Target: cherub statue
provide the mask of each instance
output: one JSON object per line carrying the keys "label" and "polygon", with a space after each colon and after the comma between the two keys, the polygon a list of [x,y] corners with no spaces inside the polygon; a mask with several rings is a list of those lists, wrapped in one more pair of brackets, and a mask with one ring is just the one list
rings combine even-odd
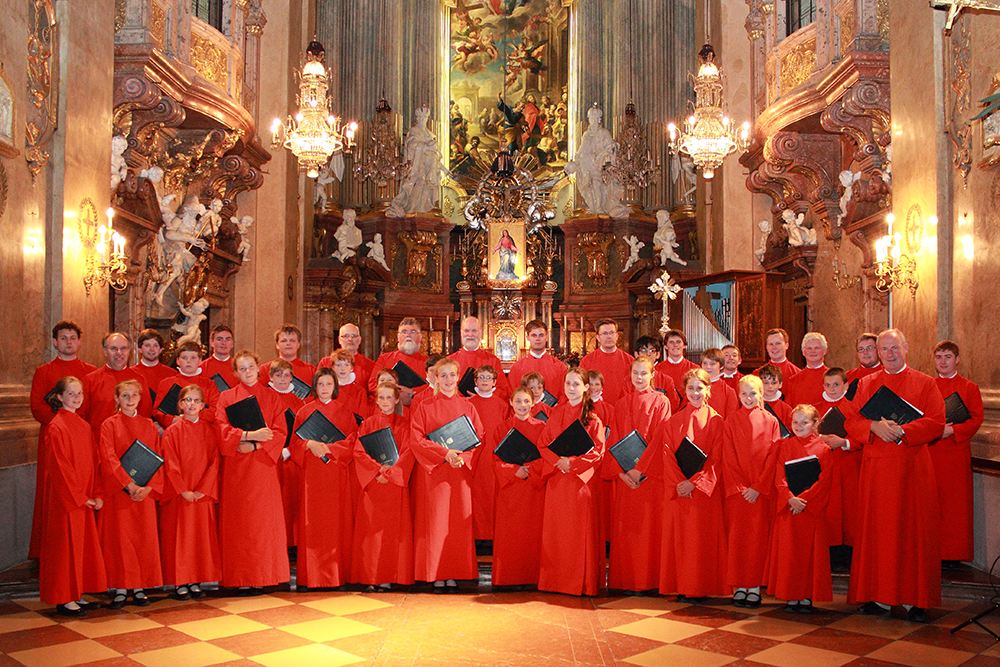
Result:
{"label": "cherub statue", "polygon": [[844,190],[839,202],[840,212],[837,218],[837,225],[840,226],[847,213],[847,207],[853,196],[853,186],[856,181],[860,180],[861,172],[852,172],[849,170],[843,170],[839,176],[839,180]]}
{"label": "cherub statue", "polygon": [[676,240],[676,233],[669,217],[669,212],[662,209],[656,212],[657,224],[657,230],[654,235],[653,240],[653,246],[654,252],[659,252],[660,262],[660,266],[665,266],[667,261],[670,261],[683,266],[688,263],[677,255],[676,250],[680,245]]}
{"label": "cherub statue", "polygon": [[123,155],[128,145],[125,137],[121,135],[113,135],[111,144],[112,148],[111,161],[111,190],[115,190],[121,181],[127,177],[128,171],[128,167]]}
{"label": "cherub statue", "polygon": [[783,225],[787,232],[790,246],[816,245],[817,240],[815,230],[803,226],[805,214],[800,212],[797,216],[791,209],[785,209],[782,213]]}
{"label": "cherub statue", "polygon": [[437,143],[437,137],[428,127],[430,109],[425,106],[417,108],[415,122],[406,134],[404,153],[405,160],[411,165],[410,172],[403,181],[397,194],[390,203],[386,211],[387,217],[400,218],[408,213],[427,212],[436,206],[439,198],[440,176],[442,172],[449,173],[442,164],[442,158]]}
{"label": "cherub statue", "polygon": [[189,249],[196,247],[203,250],[208,246],[198,235],[198,217],[204,212],[204,208],[200,203],[197,196],[192,194],[185,198],[179,214],[171,214],[165,198],[161,203],[164,223],[157,234],[156,241],[160,251],[162,273],[165,277],[161,282],[154,295],[155,301],[162,306],[165,293],[176,280],[185,276],[197,260]]}
{"label": "cherub statue", "polygon": [[244,216],[240,220],[234,216],[229,219],[237,228],[241,238],[240,244],[237,249],[237,254],[242,254],[242,262],[250,262],[249,254],[251,249],[251,244],[247,236],[249,229],[254,223],[254,218],[250,216]]}
{"label": "cherub statue", "polygon": [[639,260],[639,252],[646,244],[639,240],[637,236],[633,235],[625,238],[626,243],[629,245],[630,253],[626,263],[623,268],[623,272],[627,271],[632,266]]}
{"label": "cherub statue", "polygon": [[678,152],[673,154],[671,161],[672,180],[676,187],[679,182],[678,195],[680,200],[686,202],[690,202],[694,201],[694,195],[697,189],[697,177],[693,161],[685,154]]}
{"label": "cherub statue", "polygon": [[582,136],[580,146],[574,159],[566,164],[564,171],[571,175],[575,174],[577,187],[589,210],[595,214],[604,214],[620,219],[628,216],[630,210],[621,200],[624,188],[614,179],[604,182],[604,166],[614,160],[615,143],[609,130],[601,125],[603,114],[602,110],[595,105],[588,110],[589,127]]}
{"label": "cherub statue", "polygon": [[386,262],[382,240],[382,236],[380,233],[376,233],[373,240],[368,242],[365,244],[369,249],[368,257],[379,263],[388,271],[391,270]]}
{"label": "cherub statue", "polygon": [[202,223],[200,236],[205,237],[209,236],[213,237],[217,236],[222,223],[222,218],[220,214],[223,207],[223,201],[217,198],[211,201],[209,210],[202,214],[200,219]]}
{"label": "cherub statue", "polygon": [[363,239],[361,230],[356,225],[356,211],[353,209],[345,209],[343,213],[343,222],[334,233],[334,237],[338,244],[338,249],[330,256],[343,262],[349,258],[355,256],[357,247],[361,245]]}
{"label": "cherub statue", "polygon": [[771,233],[773,228],[771,220],[766,219],[759,222],[757,226],[761,234],[757,250],[755,255],[759,263],[763,264],[764,258],[767,248],[767,242],[768,238]]}
{"label": "cherub statue", "polygon": [[885,149],[885,165],[883,171],[883,179],[887,185],[891,187],[892,181],[892,146],[890,143]]}
{"label": "cherub statue", "polygon": [[209,302],[203,297],[194,301],[188,309],[179,300],[178,305],[181,314],[185,315],[185,321],[172,325],[172,329],[183,334],[174,342],[177,347],[189,341],[199,343],[201,342],[201,336],[200,325],[207,317],[204,313],[209,307]]}
{"label": "cherub statue", "polygon": [[314,200],[314,209],[320,212],[324,212],[329,198],[328,185],[337,179],[331,171],[329,164],[325,164],[319,170],[319,174],[315,181]]}

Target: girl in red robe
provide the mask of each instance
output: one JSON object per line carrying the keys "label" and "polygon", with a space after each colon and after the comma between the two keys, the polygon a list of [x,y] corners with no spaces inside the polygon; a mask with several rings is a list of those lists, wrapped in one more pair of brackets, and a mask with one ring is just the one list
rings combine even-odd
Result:
{"label": "girl in red robe", "polygon": [[[825,442],[814,433],[819,417],[816,407],[808,404],[800,404],[793,409],[791,426],[794,436],[779,441],[775,464],[775,481],[778,509],[773,528],[769,559],[767,588],[770,594],[787,601],[786,612],[807,614],[812,613],[813,601],[832,601],[832,584],[830,564],[828,531],[825,512],[831,489],[832,471],[832,454]],[[784,463],[808,456],[815,456],[819,459],[821,471],[818,481],[795,497],[788,489]]]}
{"label": "girl in red robe", "polygon": [[[659,590],[661,594],[678,594],[678,600],[698,604],[704,602],[705,596],[726,594],[727,547],[724,528],[722,489],[717,489],[721,468],[723,420],[708,404],[709,395],[713,388],[706,371],[694,368],[684,375],[682,387],[686,400],[684,407],[665,424],[660,436],[665,495]],[[674,452],[686,437],[707,456],[700,470],[687,479],[680,469]],[[636,468],[644,475],[652,466],[655,450],[648,448]]]}
{"label": "girl in red robe", "polygon": [[[543,513],[542,546],[538,590],[575,595],[595,596],[604,585],[605,561],[605,544],[602,536],[599,504],[601,477],[597,474],[604,451],[605,439],[604,425],[594,413],[586,371],[575,367],[567,372],[564,379],[564,396],[567,401],[554,408],[543,432],[540,450],[547,480]],[[583,424],[595,446],[582,456],[560,457],[549,449],[549,445],[576,419]]]}
{"label": "girl in red robe", "polygon": [[[259,382],[259,357],[251,350],[242,350],[233,357],[234,367],[240,382],[237,386],[222,393],[217,407],[216,422],[220,431],[220,452],[223,457],[219,531],[223,586],[239,588],[239,595],[261,594],[263,587],[287,582],[290,578],[281,495],[276,468],[284,444],[287,429],[282,409],[274,392]],[[231,426],[225,408],[251,396],[256,397],[266,424],[263,428],[247,431]]]}
{"label": "girl in red robe", "polygon": [[414,579],[422,581],[434,581],[435,592],[457,591],[457,579],[478,579],[478,569],[473,538],[471,484],[474,448],[464,452],[446,447],[428,439],[427,434],[464,414],[468,417],[480,439],[484,434],[482,423],[473,405],[458,392],[459,365],[455,360],[444,358],[434,366],[435,385],[433,395],[412,410],[411,427],[416,464],[413,475],[412,496],[414,508]]}
{"label": "girl in red robe", "polygon": [[[279,483],[282,495],[282,505],[284,514],[287,546],[291,548],[297,546],[298,520],[300,501],[301,469],[297,463],[291,459],[290,445],[292,436],[291,426],[297,413],[306,402],[293,392],[292,381],[294,375],[292,364],[286,360],[278,358],[268,364],[268,373],[270,380],[268,387],[274,391],[288,428],[281,457],[276,465]],[[308,398],[314,400],[313,395]]]}
{"label": "girl in red robe", "polygon": [[468,399],[475,408],[483,424],[484,430],[483,446],[476,448],[472,463],[473,475],[472,485],[473,501],[473,518],[474,536],[476,540],[493,540],[495,514],[495,500],[497,483],[493,462],[493,450],[498,442],[492,440],[494,433],[510,416],[510,407],[496,390],[498,372],[492,365],[484,364],[474,369],[475,381],[475,390]]}
{"label": "girl in red robe", "polygon": [[166,427],[161,442],[165,465],[164,487],[160,507],[160,545],[165,585],[177,586],[175,596],[182,600],[191,597],[200,598],[204,596],[200,583],[218,581],[221,575],[215,503],[219,500],[219,443],[214,426],[204,416],[205,394],[200,385],[192,384],[181,389],[178,401],[182,419]]}
{"label": "girl in red robe", "polygon": [[132,589],[132,604],[145,607],[151,602],[142,589],[162,587],[163,583],[155,500],[161,496],[163,475],[162,468],[155,473],[146,486],[139,487],[120,463],[120,459],[137,439],[155,452],[159,449],[159,436],[153,421],[138,414],[138,406],[145,388],[138,380],[124,380],[116,385],[114,398],[119,410],[101,425],[99,449],[101,462],[100,466],[105,504],[101,514],[100,528],[108,582],[115,594],[109,607],[116,609],[125,605],[127,589]]}
{"label": "girl in red robe", "polygon": [[39,589],[41,601],[56,605],[56,612],[65,616],[83,616],[86,610],[98,605],[82,600],[83,593],[107,590],[106,571],[94,511],[102,508],[103,502],[97,478],[91,425],[75,413],[83,403],[83,383],[75,377],[67,376],[56,382],[50,404],[56,413],[46,428],[46,470],[43,515],[47,518],[43,525],[40,546]]}
{"label": "girl in red robe", "polygon": [[774,484],[773,457],[780,434],[777,419],[762,408],[763,386],[760,377],[749,375],[738,379],[739,399],[743,407],[726,418],[723,434],[723,465],[724,507],[727,523],[729,560],[727,570],[727,585],[735,589],[732,601],[736,607],[758,608],[761,604],[760,586],[765,580],[765,565],[770,542],[771,527],[774,514]]}
{"label": "girl in red robe", "polygon": [[[367,418],[351,438],[349,445],[354,457],[354,472],[362,491],[355,520],[352,561],[352,582],[367,584],[366,592],[371,593],[390,589],[392,583],[408,585],[413,583],[413,532],[410,502],[409,480],[414,464],[409,423],[395,411],[401,395],[395,383],[383,382],[376,386],[376,404],[378,412]],[[380,464],[367,453],[359,438],[384,428],[390,428],[399,453],[399,459],[391,466]]]}
{"label": "girl in red robe", "polygon": [[294,430],[298,429],[309,416],[319,410],[346,438],[327,444],[314,440],[304,440],[293,433],[290,449],[292,459],[302,470],[299,511],[296,588],[336,588],[348,583],[351,570],[351,543],[354,525],[349,464],[353,456],[348,441],[358,428],[351,409],[335,400],[338,388],[333,368],[317,370],[313,380],[313,393],[317,399],[301,407],[295,418]]}
{"label": "girl in red robe", "polygon": [[356,415],[363,418],[373,413],[373,407],[370,402],[365,381],[356,378],[354,358],[353,354],[348,350],[341,348],[330,355],[332,367],[335,372],[339,389],[336,400],[346,405]]}
{"label": "girl in red robe", "polygon": [[[610,451],[604,456],[602,471],[605,478],[614,480],[610,535],[611,549],[608,588],[622,590],[631,595],[657,588],[659,579],[663,493],[662,465],[650,470],[645,479],[632,467],[625,471]],[[634,430],[652,447],[658,446],[657,436],[672,413],[668,399],[653,387],[654,363],[649,357],[639,356],[631,364],[631,380],[634,391],[625,393],[616,404],[614,422],[608,442],[616,443]]]}
{"label": "girl in red robe", "polygon": [[[540,550],[545,483],[541,458],[521,466],[505,463],[491,453],[498,486],[496,498],[493,540],[492,586],[518,586],[537,585],[539,576]],[[503,440],[511,429],[516,429],[537,447],[542,441],[542,432],[546,423],[531,417],[533,398],[530,390],[520,385],[512,392],[510,401],[514,414],[495,429],[491,444],[492,449]]]}

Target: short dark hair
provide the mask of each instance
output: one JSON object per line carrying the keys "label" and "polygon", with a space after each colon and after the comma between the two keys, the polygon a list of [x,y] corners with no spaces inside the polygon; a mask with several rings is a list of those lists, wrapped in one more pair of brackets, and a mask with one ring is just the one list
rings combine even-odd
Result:
{"label": "short dark hair", "polygon": [[701,360],[712,360],[722,365],[724,362],[724,357],[722,351],[718,348],[711,347],[704,350],[701,355]]}
{"label": "short dark hair", "polygon": [[595,332],[599,332],[599,329],[603,326],[607,325],[611,325],[615,327],[616,333],[618,329],[617,323],[615,320],[608,318],[604,318],[599,320],[595,323],[594,328]]}
{"label": "short dark hair", "polygon": [[771,335],[778,334],[782,336],[783,340],[786,344],[790,344],[790,338],[786,330],[782,328],[772,328],[767,331],[764,337],[765,342]]}
{"label": "short dark hair", "polygon": [[657,337],[645,335],[647,336],[640,336],[636,342],[635,349],[636,350],[642,349],[644,347],[652,347],[656,349],[658,354],[662,352],[662,342]]}
{"label": "short dark hair", "polygon": [[762,379],[769,378],[781,382],[783,378],[781,368],[773,364],[768,363],[758,369],[758,374]]}
{"label": "short dark hair", "polygon": [[203,350],[201,345],[193,341],[186,341],[176,348],[175,360],[181,352],[194,352],[198,354],[199,358],[203,358]]}
{"label": "short dark hair", "polygon": [[276,330],[274,337],[276,343],[277,343],[281,334],[295,334],[299,342],[302,343],[302,337],[301,330],[293,324],[288,324],[286,323]]}
{"label": "short dark hair", "polygon": [[235,337],[231,328],[224,324],[219,324],[211,329],[209,339],[213,338],[219,333],[224,332],[228,332],[231,336]]}
{"label": "short dark hair", "polygon": [[855,345],[856,345],[864,340],[868,340],[877,341],[878,336],[874,333],[868,332],[864,332],[857,336],[855,341]]}
{"label": "short dark hair", "polygon": [[540,328],[544,330],[548,333],[548,327],[541,319],[535,319],[530,321],[525,325],[524,329],[525,333],[529,333],[535,329]]}
{"label": "short dark hair", "polygon": [[848,380],[846,372],[843,368],[837,367],[832,367],[825,371],[823,376],[824,378],[836,376],[841,378],[842,381],[846,384]]}
{"label": "short dark hair", "polygon": [[286,370],[294,374],[294,371],[291,363],[283,359],[276,359],[268,364],[268,376],[273,377],[276,373]]}
{"label": "short dark hair", "polygon": [[141,347],[144,342],[151,339],[155,340],[160,345],[161,349],[165,344],[163,337],[159,332],[152,328],[148,328],[141,331],[137,339],[137,346]]}
{"label": "short dark hair", "polygon": [[66,320],[62,320],[55,324],[52,329],[52,338],[54,339],[58,337],[58,333],[63,330],[72,330],[77,334],[78,338],[82,338],[82,331],[78,325],[75,322]]}
{"label": "short dark hair", "polygon": [[328,376],[332,377],[334,382],[334,389],[332,397],[335,400],[339,395],[339,383],[336,377],[336,372],[331,368],[325,367],[323,368],[317,369],[312,381],[312,395],[316,397],[316,389],[318,381],[321,377]]}
{"label": "short dark hair", "polygon": [[955,357],[959,357],[960,354],[958,345],[952,341],[947,339],[941,341],[936,344],[931,353],[936,353],[939,351],[948,351],[953,353]]}
{"label": "short dark hair", "polygon": [[668,341],[671,337],[679,337],[687,347],[688,341],[686,335],[682,330],[676,329],[669,329],[664,335],[663,340],[664,342]]}

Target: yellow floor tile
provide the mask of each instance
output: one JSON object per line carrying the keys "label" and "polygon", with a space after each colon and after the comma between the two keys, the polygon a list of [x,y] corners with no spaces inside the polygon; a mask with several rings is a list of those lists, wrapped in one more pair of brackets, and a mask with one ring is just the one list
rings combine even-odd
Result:
{"label": "yellow floor tile", "polygon": [[778,641],[787,641],[817,629],[816,626],[770,617],[750,617],[719,628],[719,629],[732,632],[766,638]]}
{"label": "yellow floor tile", "polygon": [[134,654],[128,656],[146,667],[206,667],[226,662],[240,660],[240,656],[208,643],[198,642],[189,644]]}
{"label": "yellow floor tile", "polygon": [[365,661],[361,657],[321,644],[305,646],[252,657],[249,659],[268,667],[301,667],[305,665],[321,665],[325,667],[338,667]]}
{"label": "yellow floor tile", "polygon": [[675,645],[670,644],[624,659],[623,662],[647,667],[661,667],[665,665],[682,665],[686,667],[719,667],[730,663],[734,660],[732,656],[722,655]]}
{"label": "yellow floor tile", "polygon": [[262,630],[270,629],[270,626],[236,615],[229,615],[198,621],[188,622],[172,625],[172,628],[192,636],[202,641],[207,641]]}
{"label": "yellow floor tile", "polygon": [[611,629],[611,631],[638,637],[669,643],[678,641],[709,631],[709,627],[686,623],[663,618],[648,618]]}
{"label": "yellow floor tile", "polygon": [[857,656],[812,647],[789,643],[783,643],[750,656],[748,660],[778,667],[800,667],[805,664],[811,667],[839,667],[856,659]]}
{"label": "yellow floor tile", "polygon": [[112,635],[157,628],[163,625],[147,618],[129,614],[84,619],[65,623],[64,626],[88,638],[98,638]]}
{"label": "yellow floor tile", "polygon": [[22,613],[0,615],[0,633],[3,633],[34,629],[47,626],[54,625],[53,621],[35,612],[26,611]]}
{"label": "yellow floor tile", "polygon": [[31,611],[51,610],[54,606],[41,602],[37,596],[33,598],[24,598],[13,601],[19,605]]}
{"label": "yellow floor tile", "polygon": [[832,629],[859,633],[889,639],[898,639],[915,631],[919,626],[903,620],[859,615],[855,614],[841,619],[826,626]]}
{"label": "yellow floor tile", "polygon": [[316,601],[304,603],[304,606],[335,615],[346,615],[379,609],[394,606],[390,604],[360,595],[347,594]]}
{"label": "yellow floor tile", "polygon": [[344,617],[331,617],[323,619],[314,620],[280,627],[282,631],[316,642],[324,642],[381,630],[380,628]]}
{"label": "yellow floor tile", "polygon": [[22,663],[27,667],[68,667],[85,663],[121,657],[121,654],[90,639],[60,644],[10,653],[10,657]]}
{"label": "yellow floor tile", "polygon": [[651,617],[690,606],[690,604],[675,602],[665,598],[626,597],[615,601],[600,605],[601,609],[610,609],[629,612]]}
{"label": "yellow floor tile", "polygon": [[275,608],[294,604],[293,602],[269,596],[257,596],[259,597],[239,598],[215,598],[203,601],[206,604],[227,612],[238,614]]}
{"label": "yellow floor tile", "polygon": [[897,641],[871,653],[866,657],[887,661],[894,662],[913,667],[956,667],[975,656],[971,653],[904,641]]}

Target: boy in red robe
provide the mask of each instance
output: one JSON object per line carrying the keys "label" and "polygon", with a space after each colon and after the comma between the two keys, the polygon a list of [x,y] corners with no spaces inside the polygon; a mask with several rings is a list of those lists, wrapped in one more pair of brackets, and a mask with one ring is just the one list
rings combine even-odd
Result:
{"label": "boy in red robe", "polygon": [[192,341],[188,341],[179,346],[176,353],[175,362],[178,368],[178,372],[160,382],[155,389],[157,399],[154,407],[153,416],[162,429],[181,419],[180,413],[175,416],[164,413],[159,408],[163,399],[175,385],[182,388],[194,383],[201,388],[204,400],[200,419],[204,419],[208,424],[214,424],[215,410],[219,395],[217,388],[214,382],[207,378],[203,370],[200,366],[202,358],[201,345]]}
{"label": "boy in red robe", "polygon": [[479,415],[484,429],[484,446],[477,447],[474,451],[472,465],[473,475],[472,482],[473,522],[474,536],[476,540],[492,540],[495,510],[496,480],[493,463],[493,450],[497,443],[491,439],[497,428],[507,420],[510,414],[510,405],[498,395],[496,382],[499,373],[492,365],[482,365],[475,369],[475,391],[469,399]]}
{"label": "boy in red robe", "polygon": [[290,444],[294,436],[292,425],[298,412],[306,402],[294,393],[292,385],[293,372],[292,365],[284,359],[277,359],[268,366],[269,381],[268,387],[274,391],[287,428],[286,436],[280,460],[276,464],[281,493],[285,524],[287,548],[297,547],[298,542],[300,497],[301,493],[302,473],[301,466],[291,458]]}
{"label": "boy in red robe", "polygon": [[708,398],[709,405],[724,419],[734,412],[739,409],[740,403],[735,391],[722,381],[722,372],[724,356],[719,348],[708,348],[702,353],[701,364],[702,369],[708,374],[711,384],[711,392]]}
{"label": "boy in red robe", "polygon": [[768,412],[777,418],[780,424],[784,426],[790,435],[791,415],[791,407],[783,399],[781,390],[783,382],[781,369],[771,364],[767,364],[753,373],[761,378],[763,389],[763,400],[762,407]]}
{"label": "boy in red robe", "polygon": [[[154,393],[162,381],[176,375],[177,371],[161,362],[160,357],[164,343],[163,337],[155,329],[145,329],[138,335],[137,342],[139,357],[138,362],[131,367],[141,378],[146,387]],[[151,393],[150,398],[156,404],[161,396],[157,393],[155,397]]]}
{"label": "boy in red robe", "polygon": [[338,394],[336,400],[342,403],[358,417],[363,418],[372,413],[373,407],[370,403],[366,384],[360,380],[355,372],[355,357],[348,350],[340,349],[329,356],[330,364],[336,375],[338,386]]}
{"label": "boy in red robe", "polygon": [[[832,555],[841,568],[849,563],[849,551],[836,547],[840,545],[853,546],[857,531],[858,511],[858,485],[861,463],[861,450],[857,443],[851,443],[849,439],[835,434],[817,434],[833,452],[830,458],[831,472],[831,491],[826,511],[829,527],[829,539],[832,549]],[[835,407],[846,417],[857,409],[846,397],[847,377],[842,368],[834,367],[826,371],[823,378],[824,390],[821,403],[816,406],[821,420]]]}
{"label": "boy in red robe", "polygon": [[676,385],[671,376],[659,369],[657,365],[662,355],[662,346],[658,338],[651,336],[642,336],[636,342],[636,357],[644,356],[650,359],[654,365],[653,377],[651,385],[655,390],[667,397],[672,413],[676,412],[680,406],[680,397],[676,389]]}

